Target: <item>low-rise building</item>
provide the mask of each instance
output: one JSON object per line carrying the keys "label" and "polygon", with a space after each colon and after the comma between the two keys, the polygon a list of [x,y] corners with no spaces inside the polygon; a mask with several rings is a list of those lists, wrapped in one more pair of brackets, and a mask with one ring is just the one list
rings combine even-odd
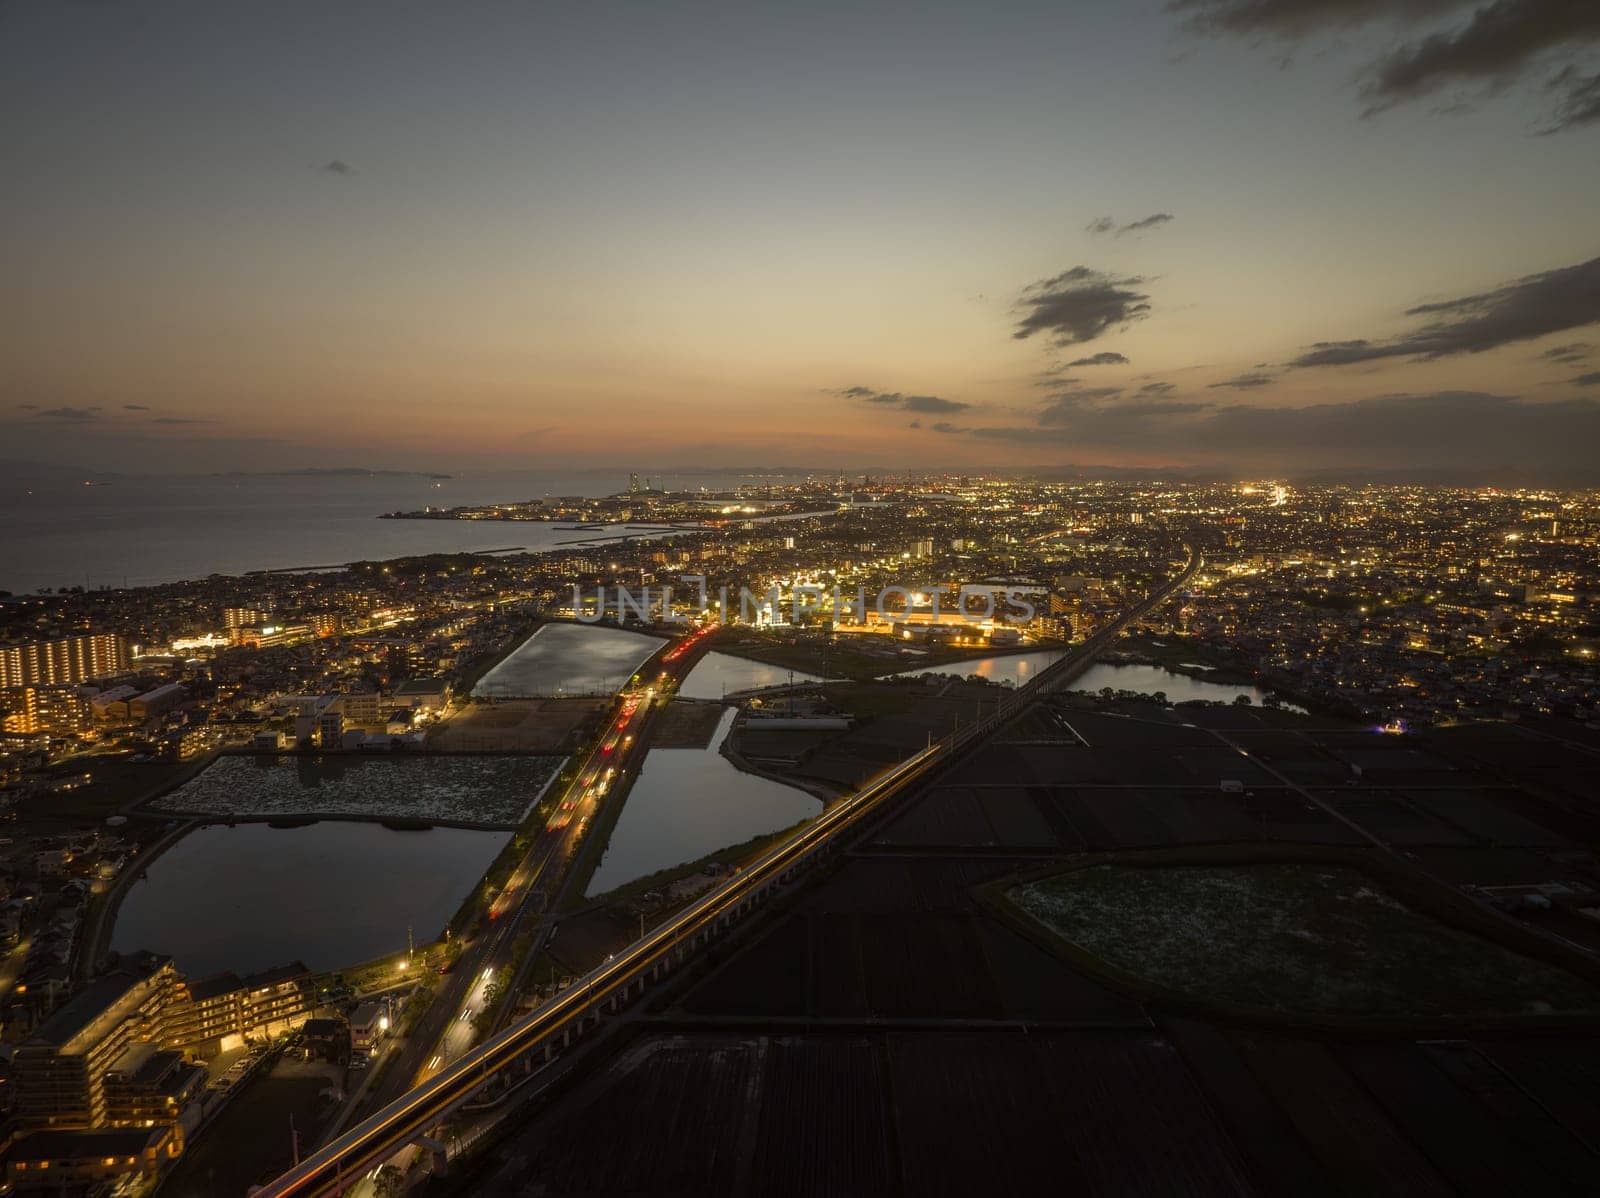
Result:
{"label": "low-rise building", "polygon": [[312,1013],[316,1002],[309,969],[298,961],[243,977],[227,971],[188,983],[190,1002],[175,1020],[168,1042],[203,1054],[237,1048],[251,1035],[274,1035],[299,1025]]}
{"label": "low-rise building", "polygon": [[206,1076],[205,1065],[185,1061],[182,1052],[158,1049],[153,1043],[143,1042],[130,1046],[105,1076],[106,1122],[112,1126],[149,1126],[159,1123],[177,1123],[187,1105],[201,1094]]}
{"label": "low-rise building", "polygon": [[388,1033],[389,1023],[384,1004],[376,1001],[368,1001],[359,1005],[349,1016],[349,1025],[352,1050],[358,1052],[371,1052]]}
{"label": "low-rise building", "polygon": [[184,1141],[181,1129],[176,1124],[158,1124],[154,1126],[111,1129],[42,1130],[23,1135],[6,1153],[6,1177],[8,1185],[17,1191],[48,1190],[59,1194],[132,1176],[148,1182],[158,1176],[162,1168],[181,1155]]}
{"label": "low-rise building", "polygon": [[187,696],[186,690],[178,683],[167,683],[128,700],[128,718],[142,721],[156,717],[180,705]]}

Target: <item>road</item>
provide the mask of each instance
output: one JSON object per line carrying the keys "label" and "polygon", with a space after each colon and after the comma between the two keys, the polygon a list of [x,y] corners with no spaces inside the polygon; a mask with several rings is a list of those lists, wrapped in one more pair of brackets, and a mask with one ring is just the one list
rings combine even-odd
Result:
{"label": "road", "polygon": [[999,703],[994,713],[895,766],[669,920],[522,1019],[451,1063],[442,1063],[426,1080],[261,1190],[258,1198],[282,1198],[341,1193],[371,1168],[434,1127],[467,1102],[493,1074],[519,1064],[530,1049],[598,1023],[602,1006],[628,999],[664,971],[684,963],[698,947],[735,922],[846,833],[908,793],[933,772],[950,765],[1045,696],[1069,684],[1115,641],[1124,629],[1169,599],[1204,564],[1199,549],[1193,549],[1184,571],[1040,673],[1028,685]]}
{"label": "road", "polygon": [[[620,693],[607,724],[545,825],[536,836],[485,914],[473,928],[453,969],[376,1084],[371,1087],[355,1114],[376,1111],[446,1068],[470,1050],[477,1036],[476,1021],[491,998],[491,983],[500,978],[504,995],[499,1024],[515,1010],[516,994],[551,929],[546,915],[554,911],[588,832],[608,801],[620,802],[647,755],[655,715],[703,654],[709,627],[668,643],[641,667],[642,686]],[[518,944],[527,944],[519,965]]]}

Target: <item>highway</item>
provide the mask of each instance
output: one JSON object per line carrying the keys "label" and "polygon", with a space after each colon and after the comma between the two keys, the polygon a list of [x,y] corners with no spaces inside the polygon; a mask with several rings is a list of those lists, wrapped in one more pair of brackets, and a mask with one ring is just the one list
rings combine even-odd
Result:
{"label": "highway", "polygon": [[773,848],[712,891],[522,1019],[453,1062],[443,1063],[422,1083],[257,1192],[260,1198],[341,1194],[379,1164],[460,1108],[489,1078],[554,1039],[582,1031],[603,1005],[628,999],[733,922],[850,830],[1010,721],[1038,699],[1071,683],[1130,625],[1170,598],[1204,564],[1199,549],[1192,549],[1185,570],[1003,700],[994,713],[905,760],[841,802],[789,840]]}
{"label": "highway", "polygon": [[[368,1112],[384,1107],[470,1051],[477,1035],[476,1020],[490,1000],[490,984],[498,977],[504,984],[503,1015],[513,1011],[519,986],[548,932],[547,925],[528,926],[555,908],[558,894],[603,803],[618,800],[648,752],[650,725],[662,696],[653,685],[621,693],[587,758],[483,917],[463,936],[468,940],[443,986],[360,1104]],[[708,627],[665,645],[641,669],[672,690],[698,660]],[[519,968],[516,963],[519,943],[529,944]]]}

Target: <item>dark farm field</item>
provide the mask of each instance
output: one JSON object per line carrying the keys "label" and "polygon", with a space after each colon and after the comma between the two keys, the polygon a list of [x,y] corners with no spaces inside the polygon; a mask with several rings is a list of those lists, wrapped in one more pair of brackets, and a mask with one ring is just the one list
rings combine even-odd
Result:
{"label": "dark farm field", "polygon": [[[1352,821],[1441,888],[1554,886],[1559,902],[1538,916],[1553,933],[1600,949],[1600,928],[1580,908],[1600,903],[1588,804],[1557,789],[1521,789],[1511,771],[1537,767],[1536,736],[1491,724],[1483,736],[1395,737],[1275,711],[1110,705],[1073,695],[1040,707],[909,796],[794,891],[752,917],[732,940],[625,1018],[619,1044],[527,1116],[446,1193],[481,1195],[956,1195],[995,1194],[1172,1195],[1591,1194],[1600,1138],[1600,1041],[1573,1023],[1534,1026],[1514,1011],[1487,1036],[1408,1023],[1354,1034],[1301,1015],[1277,1021],[1169,1005],[1154,992],[1094,978],[995,909],[979,889],[1100,854],[1196,846],[1248,846],[1252,853],[1324,845],[1357,855],[1385,853],[1325,808]],[[903,711],[885,712],[854,741],[808,757],[808,766],[854,777],[927,736]],[[1576,777],[1588,763],[1564,760],[1557,767]],[[1246,793],[1223,792],[1221,779],[1238,779]]]}

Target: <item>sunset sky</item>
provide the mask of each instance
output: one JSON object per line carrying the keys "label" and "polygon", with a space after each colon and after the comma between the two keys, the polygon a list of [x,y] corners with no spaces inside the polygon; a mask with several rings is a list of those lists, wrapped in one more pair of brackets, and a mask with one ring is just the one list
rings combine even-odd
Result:
{"label": "sunset sky", "polygon": [[1251,473],[1457,471],[1600,478],[1600,5],[1591,0],[1098,0],[1082,3],[547,4],[524,0],[239,3],[132,0],[0,0],[0,458],[142,471],[333,465],[439,469],[581,466],[1205,466]]}

